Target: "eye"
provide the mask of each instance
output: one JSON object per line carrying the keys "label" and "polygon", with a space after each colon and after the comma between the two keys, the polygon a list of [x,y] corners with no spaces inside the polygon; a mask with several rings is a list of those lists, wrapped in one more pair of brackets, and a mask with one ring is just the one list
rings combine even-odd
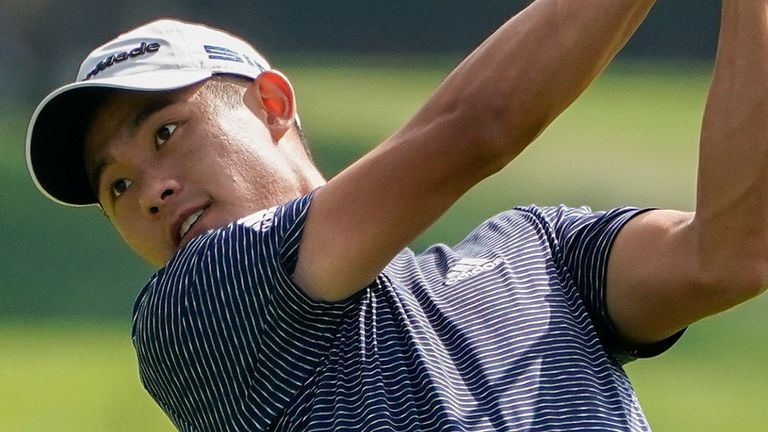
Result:
{"label": "eye", "polygon": [[167,140],[171,137],[177,126],[175,123],[169,123],[165,124],[158,128],[155,134],[156,146],[157,147],[164,145]]}
{"label": "eye", "polygon": [[130,179],[121,178],[112,183],[110,187],[110,191],[113,197],[117,198],[121,196],[128,188],[132,183]]}

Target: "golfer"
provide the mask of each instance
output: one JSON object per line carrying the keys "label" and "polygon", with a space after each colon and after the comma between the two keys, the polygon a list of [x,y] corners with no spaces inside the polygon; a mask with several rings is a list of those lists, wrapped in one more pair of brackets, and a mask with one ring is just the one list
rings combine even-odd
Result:
{"label": "golfer", "polygon": [[582,92],[630,37],[655,2],[648,0],[537,0],[501,27],[449,75],[418,113],[390,138],[327,183],[315,167],[302,132],[292,83],[246,42],[220,30],[171,20],[155,21],[123,34],[88,54],[74,82],[55,91],[41,103],[32,118],[27,139],[29,168],[42,193],[63,205],[100,207],[133,250],[158,268],[135,301],[133,335],[143,385],[181,431],[385,431],[646,430],[650,429],[621,364],[666,351],[689,324],[762,293],[768,276],[768,154],[766,131],[768,79],[768,0],[724,0],[724,20],[717,67],[703,125],[696,213],[619,208],[604,213],[562,206],[515,208],[489,219],[455,246],[435,245],[417,256],[406,246],[477,182],[503,168]]}

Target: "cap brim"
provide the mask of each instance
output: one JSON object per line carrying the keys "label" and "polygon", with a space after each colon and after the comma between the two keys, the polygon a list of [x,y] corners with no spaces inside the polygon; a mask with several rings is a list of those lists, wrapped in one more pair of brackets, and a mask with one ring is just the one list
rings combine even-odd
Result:
{"label": "cap brim", "polygon": [[40,191],[49,198],[61,204],[71,206],[86,206],[98,204],[98,200],[92,189],[85,170],[83,152],[84,135],[94,111],[99,105],[99,101],[112,90],[160,91],[173,90],[191,85],[211,77],[211,71],[193,70],[170,70],[168,71],[155,71],[123,77],[113,77],[102,79],[78,82],[62,87],[48,95],[38,106],[31,118],[27,133],[26,150],[28,168],[34,182]]}

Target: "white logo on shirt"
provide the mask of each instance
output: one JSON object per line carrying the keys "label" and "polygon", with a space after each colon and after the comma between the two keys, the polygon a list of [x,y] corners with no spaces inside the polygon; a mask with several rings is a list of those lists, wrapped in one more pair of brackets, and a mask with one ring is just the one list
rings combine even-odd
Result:
{"label": "white logo on shirt", "polygon": [[239,220],[238,223],[254,229],[264,232],[268,231],[272,227],[277,206],[272,208],[266,209],[245,217]]}
{"label": "white logo on shirt", "polygon": [[475,275],[491,270],[503,263],[502,259],[498,257],[492,260],[476,258],[462,258],[450,268],[449,268],[444,285],[453,285]]}

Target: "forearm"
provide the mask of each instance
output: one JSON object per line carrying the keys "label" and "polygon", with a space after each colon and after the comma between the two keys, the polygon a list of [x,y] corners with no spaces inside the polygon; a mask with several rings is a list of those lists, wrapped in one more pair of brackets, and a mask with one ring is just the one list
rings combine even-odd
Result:
{"label": "forearm", "polygon": [[563,110],[588,86],[635,30],[654,2],[650,0],[539,0],[504,25],[453,71],[414,118],[384,143],[333,179],[317,193],[308,217],[294,280],[313,297],[333,300],[346,297],[372,280],[394,256],[440,216],[469,188],[513,159]]}
{"label": "forearm", "polygon": [[768,0],[724,0],[723,5],[723,19],[715,71],[705,113],[701,141],[697,207],[694,227],[697,231],[702,272],[713,285],[724,288],[722,309],[762,291],[768,272],[768,134]]}
{"label": "forearm", "polygon": [[[539,0],[504,24],[453,71],[426,105],[403,130],[416,129],[446,115],[447,110],[461,111],[457,116],[473,126],[467,141],[475,150],[479,148],[497,152],[491,156],[498,156],[497,168],[502,167],[523,150],[553,120],[577,98],[598,75],[632,35],[655,2],[651,0]],[[456,140],[451,140],[450,152],[461,155],[462,150],[455,147]]]}

